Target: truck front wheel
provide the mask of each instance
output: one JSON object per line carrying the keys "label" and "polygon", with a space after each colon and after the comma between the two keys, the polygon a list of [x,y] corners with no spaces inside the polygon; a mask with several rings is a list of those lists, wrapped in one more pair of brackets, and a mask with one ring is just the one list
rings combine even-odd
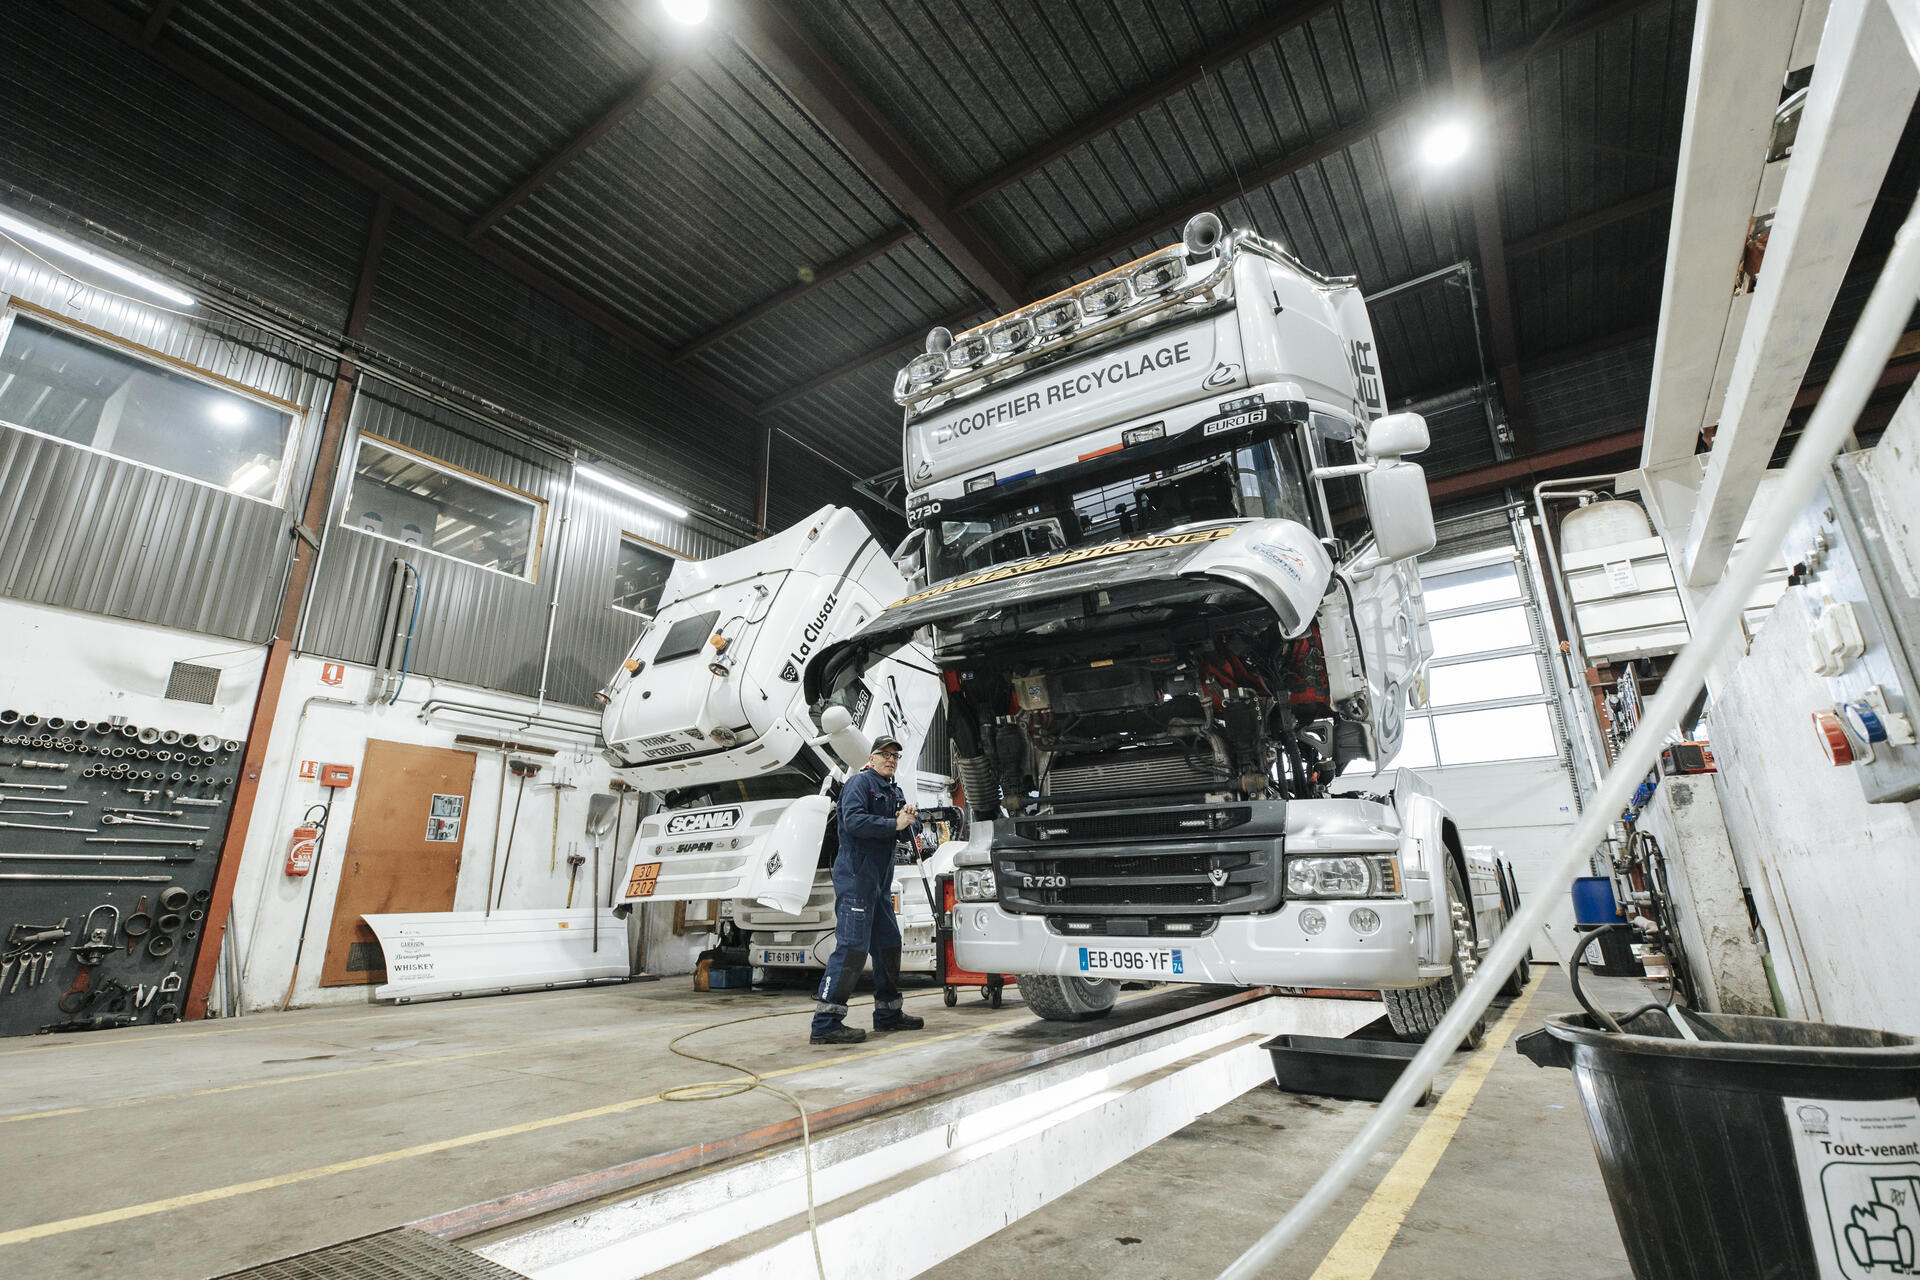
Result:
{"label": "truck front wheel", "polygon": [[1114,1007],[1119,986],[1113,980],[1023,974],[1017,976],[1017,986],[1028,1007],[1042,1019],[1056,1021],[1085,1021],[1105,1016]]}
{"label": "truck front wheel", "polygon": [[[1403,1040],[1422,1040],[1437,1027],[1464,988],[1471,973],[1470,958],[1473,954],[1475,928],[1470,899],[1456,864],[1448,858],[1446,876],[1454,945],[1451,974],[1424,988],[1382,991],[1382,995],[1391,1028]],[[1486,1021],[1484,1015],[1471,1025],[1460,1047],[1477,1050],[1485,1039]]]}

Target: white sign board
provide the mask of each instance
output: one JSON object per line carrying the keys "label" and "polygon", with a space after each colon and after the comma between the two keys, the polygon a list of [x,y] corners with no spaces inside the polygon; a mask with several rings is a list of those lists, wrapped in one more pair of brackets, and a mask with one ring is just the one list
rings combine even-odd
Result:
{"label": "white sign board", "polygon": [[1920,1100],[1855,1101],[1788,1097],[1783,1100],[1794,1148],[1801,1189],[1819,1267],[1818,1280],[1878,1280],[1882,1277],[1920,1274],[1920,1112]]}
{"label": "white sign board", "polygon": [[594,946],[593,907],[582,908],[480,912],[370,914],[362,917],[380,940],[389,980],[375,991],[376,998],[399,1000],[485,995],[566,985],[631,976],[626,923],[613,915],[611,908],[601,908],[597,951]]}

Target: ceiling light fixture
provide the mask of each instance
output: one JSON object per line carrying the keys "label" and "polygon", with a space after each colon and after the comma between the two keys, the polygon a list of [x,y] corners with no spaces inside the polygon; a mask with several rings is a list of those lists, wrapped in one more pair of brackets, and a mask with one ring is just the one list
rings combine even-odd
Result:
{"label": "ceiling light fixture", "polygon": [[1435,169],[1449,167],[1463,158],[1471,148],[1472,134],[1466,124],[1458,118],[1439,122],[1432,126],[1421,140],[1420,155],[1424,164]]}
{"label": "ceiling light fixture", "polygon": [[194,306],[196,301],[193,297],[154,278],[132,269],[61,236],[52,233],[0,211],[0,230],[24,240],[86,264],[180,306]]}
{"label": "ceiling light fixture", "polygon": [[685,519],[690,512],[683,507],[647,492],[621,479],[592,467],[583,465],[578,467],[579,475],[626,494],[648,505],[658,509],[678,519]]}
{"label": "ceiling light fixture", "polygon": [[703,22],[708,16],[710,9],[709,0],[662,0],[662,7],[668,17],[677,23],[686,26],[694,26]]}

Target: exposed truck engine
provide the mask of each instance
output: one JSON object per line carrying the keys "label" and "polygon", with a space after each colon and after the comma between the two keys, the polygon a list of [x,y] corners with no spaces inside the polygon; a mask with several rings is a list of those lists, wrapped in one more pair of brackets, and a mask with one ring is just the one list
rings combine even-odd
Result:
{"label": "exposed truck engine", "polygon": [[[946,723],[973,823],[957,869],[956,955],[968,969],[1017,973],[1026,1001],[1045,1017],[1084,1018],[1105,1012],[1121,979],[1384,990],[1396,1029],[1420,1036],[1436,1022],[1499,929],[1501,900],[1495,866],[1466,852],[1452,820],[1411,772],[1370,773],[1397,751],[1408,698],[1423,699],[1428,643],[1416,558],[1435,544],[1423,471],[1405,458],[1428,446],[1423,419],[1387,414],[1370,324],[1355,283],[1322,277],[1267,240],[1201,215],[1181,243],[961,335],[936,330],[895,384],[904,411],[910,537],[898,553],[918,588],[808,670],[809,694],[820,701],[916,636],[929,636],[946,687]],[[1339,776],[1364,761],[1369,777],[1344,787]]]}
{"label": "exposed truck engine", "polygon": [[[856,631],[907,590],[907,583],[854,511],[827,506],[792,528],[726,555],[674,565],[656,610],[606,690],[602,732],[616,776],[654,798],[639,830],[616,902],[717,901],[723,946],[744,963],[773,968],[821,968],[832,946],[834,909],[830,870],[837,844],[834,810],[838,783],[864,763],[871,740],[885,732],[902,740],[907,761],[918,760],[941,696],[928,653],[910,645],[847,684],[813,712],[802,697],[802,674],[813,654]],[[908,969],[931,969],[934,957],[932,912],[917,861],[903,857],[895,884]],[[929,808],[944,802],[948,780],[903,769],[902,782]]]}

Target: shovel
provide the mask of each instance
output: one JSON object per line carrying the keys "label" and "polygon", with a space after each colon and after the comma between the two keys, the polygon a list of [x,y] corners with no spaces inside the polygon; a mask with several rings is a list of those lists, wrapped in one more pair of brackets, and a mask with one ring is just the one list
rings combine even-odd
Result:
{"label": "shovel", "polygon": [[613,830],[619,810],[619,799],[612,794],[600,793],[590,797],[585,831],[593,840],[593,871],[592,875],[593,915],[593,951],[598,952],[598,884],[600,872],[600,852],[602,839]]}

